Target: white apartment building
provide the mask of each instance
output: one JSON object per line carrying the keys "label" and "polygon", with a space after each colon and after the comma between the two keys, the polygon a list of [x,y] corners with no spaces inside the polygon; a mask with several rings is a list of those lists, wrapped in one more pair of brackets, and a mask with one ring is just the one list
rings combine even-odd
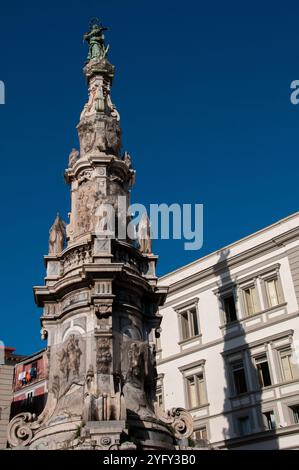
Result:
{"label": "white apartment building", "polygon": [[160,310],[162,317],[162,335],[157,341],[158,389],[158,400],[166,410],[178,405],[187,408],[193,415],[196,440],[207,439],[213,447],[235,449],[299,449],[299,211],[270,226],[160,278],[159,285],[169,286],[169,293],[165,304]]}

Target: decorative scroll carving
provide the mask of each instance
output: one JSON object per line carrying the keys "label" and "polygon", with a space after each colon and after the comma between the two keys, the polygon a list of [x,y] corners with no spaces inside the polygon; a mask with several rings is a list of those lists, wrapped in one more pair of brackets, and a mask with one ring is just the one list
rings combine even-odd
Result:
{"label": "decorative scroll carving", "polygon": [[8,440],[9,444],[13,447],[20,446],[26,446],[31,440],[33,436],[33,432],[31,428],[31,423],[36,420],[36,415],[28,412],[24,412],[17,415],[11,420],[8,426]]}
{"label": "decorative scroll carving", "polygon": [[165,412],[161,408],[157,406],[155,410],[157,416],[162,422],[171,426],[174,431],[174,434],[177,439],[185,439],[191,436],[193,432],[193,420],[191,415],[188,411],[183,408],[173,408]]}
{"label": "decorative scroll carving", "polygon": [[84,170],[80,172],[77,178],[79,184],[83,183],[81,182],[90,181],[92,178],[92,171],[90,170]]}

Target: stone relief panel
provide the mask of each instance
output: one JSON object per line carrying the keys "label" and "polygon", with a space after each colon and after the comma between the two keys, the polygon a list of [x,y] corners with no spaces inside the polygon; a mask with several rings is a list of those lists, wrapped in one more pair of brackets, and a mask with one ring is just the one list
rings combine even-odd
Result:
{"label": "stone relief panel", "polygon": [[95,190],[94,184],[92,181],[88,181],[78,187],[76,212],[77,216],[76,221],[76,236],[93,230],[94,226],[94,222],[93,217],[96,209],[98,198],[97,192]]}
{"label": "stone relief panel", "polygon": [[154,414],[153,400],[155,392],[155,385],[156,371],[154,355],[152,350],[147,342],[129,340],[124,338],[122,349],[122,358],[121,362],[123,379],[124,380],[123,393],[128,411],[138,415],[142,418],[153,417],[155,413]]}
{"label": "stone relief panel", "polygon": [[77,292],[67,296],[68,297],[64,298],[61,304],[62,309],[62,313],[74,306],[77,306],[77,304],[84,305],[88,304],[89,300],[89,295],[88,291],[80,291],[82,292]]}
{"label": "stone relief panel", "polygon": [[92,263],[92,249],[91,244],[82,246],[77,247],[67,252],[61,262],[62,266],[62,271],[64,275],[73,269],[81,266],[85,263]]}
{"label": "stone relief panel", "polygon": [[58,399],[67,392],[73,383],[79,383],[80,381],[84,381],[85,374],[86,350],[86,338],[76,332],[71,332],[62,343],[51,346],[50,355],[50,372],[49,389]]}

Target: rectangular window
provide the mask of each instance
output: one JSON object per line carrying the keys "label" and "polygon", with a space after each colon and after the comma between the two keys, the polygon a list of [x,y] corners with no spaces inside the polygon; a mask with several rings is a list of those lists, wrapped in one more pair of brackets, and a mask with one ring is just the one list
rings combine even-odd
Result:
{"label": "rectangular window", "polygon": [[188,407],[191,408],[195,408],[202,405],[206,403],[205,383],[204,382],[203,374],[197,374],[186,378],[188,398]]}
{"label": "rectangular window", "polygon": [[239,432],[240,436],[244,436],[251,433],[251,429],[249,417],[250,416],[245,416],[238,418],[238,422]]}
{"label": "rectangular window", "polygon": [[233,295],[229,295],[229,296],[223,298],[224,309],[225,313],[225,319],[226,323],[230,323],[237,320],[236,308],[235,303],[235,299]]}
{"label": "rectangular window", "polygon": [[159,407],[163,408],[163,395],[162,390],[161,388],[157,388],[156,393],[156,400]]}
{"label": "rectangular window", "polygon": [[292,356],[292,350],[290,349],[286,349],[288,350],[280,351],[280,357],[281,365],[283,380],[285,381],[289,381],[294,380],[299,378],[299,373],[297,363],[296,365]]}
{"label": "rectangular window", "polygon": [[262,356],[260,357],[255,359],[255,361],[258,377],[259,383],[262,388],[265,387],[269,386],[272,384],[271,379],[269,367],[267,358],[266,356]]}
{"label": "rectangular window", "polygon": [[202,440],[206,441],[207,439],[207,428],[204,426],[194,431],[193,436],[194,440],[198,442],[202,441]]}
{"label": "rectangular window", "polygon": [[274,412],[272,409],[271,411],[270,411],[263,413],[263,418],[265,429],[270,430],[272,430],[276,428],[276,424]]}
{"label": "rectangular window", "polygon": [[277,278],[273,278],[275,279],[267,280],[265,283],[266,287],[267,297],[269,307],[274,307],[280,304],[279,299],[277,282]]}
{"label": "rectangular window", "polygon": [[251,287],[244,289],[245,302],[246,310],[248,316],[252,315],[258,312],[259,310],[258,304],[257,291],[255,286],[251,286]]}
{"label": "rectangular window", "polygon": [[232,372],[233,376],[235,393],[238,395],[247,392],[247,386],[245,373],[243,361],[241,360],[235,362],[231,364]]}
{"label": "rectangular window", "polygon": [[291,407],[292,414],[293,416],[293,420],[294,424],[299,424],[299,405]]}
{"label": "rectangular window", "polygon": [[197,311],[195,307],[194,308],[186,310],[185,312],[180,313],[181,331],[183,340],[189,339],[199,334],[199,329],[197,315]]}

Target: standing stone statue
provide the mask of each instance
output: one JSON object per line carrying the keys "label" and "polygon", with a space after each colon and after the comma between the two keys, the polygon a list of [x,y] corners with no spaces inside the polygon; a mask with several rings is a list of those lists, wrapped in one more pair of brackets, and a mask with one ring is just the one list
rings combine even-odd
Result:
{"label": "standing stone statue", "polygon": [[101,59],[105,57],[108,51],[109,46],[105,47],[104,38],[103,32],[109,29],[104,27],[103,27],[101,23],[96,19],[91,22],[90,27],[90,31],[86,33],[83,37],[87,42],[89,46],[89,52],[87,58],[88,61],[95,59]]}
{"label": "standing stone statue", "polygon": [[50,230],[49,235],[49,254],[52,255],[60,254],[63,251],[65,243],[65,225],[64,223],[58,214]]}
{"label": "standing stone statue", "polygon": [[143,213],[143,214],[138,225],[138,238],[140,249],[142,253],[152,253],[152,243],[150,226],[150,222],[146,213]]}

